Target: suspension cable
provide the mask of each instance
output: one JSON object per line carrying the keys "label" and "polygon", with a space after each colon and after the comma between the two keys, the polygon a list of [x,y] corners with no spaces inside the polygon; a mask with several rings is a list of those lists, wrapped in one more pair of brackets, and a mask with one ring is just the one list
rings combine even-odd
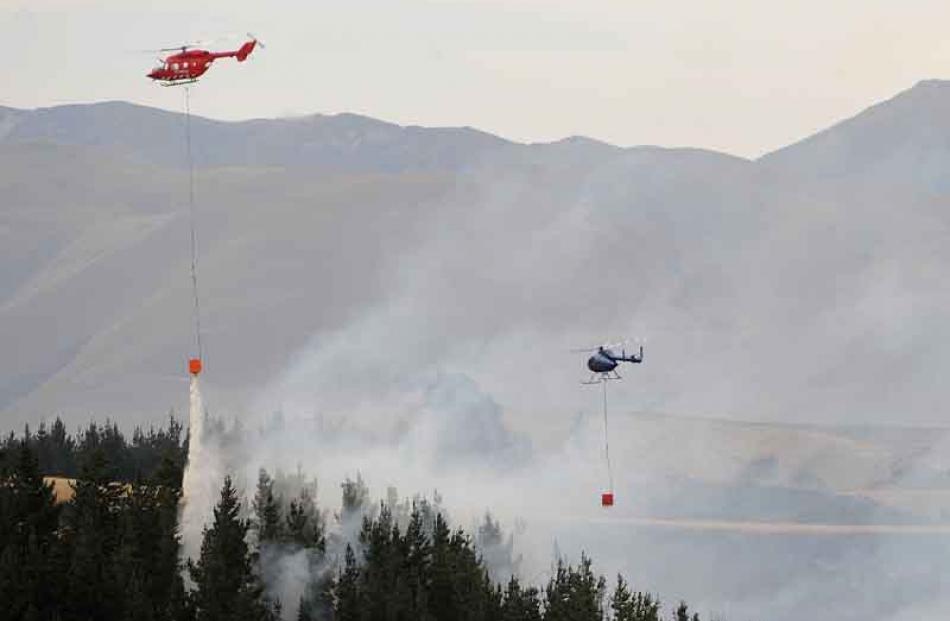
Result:
{"label": "suspension cable", "polygon": [[202,360],[202,350],[199,297],[197,274],[197,241],[195,207],[195,179],[192,147],[190,109],[190,86],[184,86],[185,114],[185,125],[187,160],[189,175],[189,188],[188,193],[191,254],[191,275],[194,305],[194,316],[195,340],[198,358]]}
{"label": "suspension cable", "polygon": [[607,387],[608,381],[605,377],[601,382],[603,386],[603,407],[604,429],[604,450],[609,484],[608,491],[613,492],[613,481],[612,470],[609,451],[608,413],[607,398]]}

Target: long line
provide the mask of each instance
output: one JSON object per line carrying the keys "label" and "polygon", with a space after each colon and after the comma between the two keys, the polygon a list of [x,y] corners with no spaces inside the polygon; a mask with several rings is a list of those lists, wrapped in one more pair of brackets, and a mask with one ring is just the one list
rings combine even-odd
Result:
{"label": "long line", "polygon": [[195,204],[195,180],[192,147],[190,109],[190,87],[185,85],[185,124],[187,160],[189,175],[189,194],[188,192],[190,233],[191,243],[191,275],[194,304],[195,339],[198,359],[202,359],[203,355],[201,336],[200,313],[199,295],[197,273],[197,242]]}
{"label": "long line", "polygon": [[604,428],[604,448],[609,484],[608,491],[613,492],[613,483],[612,470],[609,451],[608,409],[607,400],[607,388],[608,380],[605,378],[602,379],[603,389],[603,406]]}

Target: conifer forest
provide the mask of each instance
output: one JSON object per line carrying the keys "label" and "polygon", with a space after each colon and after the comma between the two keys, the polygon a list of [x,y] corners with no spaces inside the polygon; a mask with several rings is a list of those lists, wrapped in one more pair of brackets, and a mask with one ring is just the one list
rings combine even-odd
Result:
{"label": "conifer forest", "polygon": [[[0,444],[0,620],[112,621],[117,620],[159,621],[275,620],[279,619],[359,621],[603,621],[696,621],[700,618],[683,602],[670,606],[651,593],[638,591],[621,576],[608,578],[595,572],[593,560],[585,556],[573,563],[555,558],[546,582],[531,585],[513,570],[506,576],[488,570],[483,551],[503,539],[501,527],[489,514],[474,534],[452,525],[435,499],[372,501],[360,476],[341,485],[339,510],[321,509],[306,476],[261,471],[252,498],[244,498],[230,476],[223,478],[211,521],[205,524],[198,557],[183,559],[179,530],[182,479],[187,453],[187,437],[181,424],[171,417],[164,428],[134,431],[129,440],[115,424],[92,424],[72,434],[61,421],[7,435]],[[281,601],[269,579],[267,565],[278,556],[302,559],[310,570],[298,601]],[[69,494],[55,489],[51,477],[68,479]]]}

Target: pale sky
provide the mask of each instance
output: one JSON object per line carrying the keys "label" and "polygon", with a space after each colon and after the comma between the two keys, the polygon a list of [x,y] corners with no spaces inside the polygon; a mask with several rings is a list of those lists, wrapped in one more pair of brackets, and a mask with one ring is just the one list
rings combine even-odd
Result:
{"label": "pale sky", "polygon": [[[167,0],[147,3],[134,0],[0,0],[0,105],[30,108],[77,102],[123,100],[170,109],[181,109],[181,90],[159,87],[144,77],[156,55],[136,51],[252,30],[268,47],[241,66],[231,60],[218,61],[193,95],[193,112],[213,118],[238,119],[318,113],[355,112],[402,124],[472,126],[518,141],[548,141],[581,134],[623,146],[642,144],[704,147],[752,157],[800,139],[924,79],[950,77],[950,1],[853,0],[780,2],[761,0],[680,1],[602,0],[350,0],[343,2],[268,0]],[[235,47],[229,40],[207,47]]]}

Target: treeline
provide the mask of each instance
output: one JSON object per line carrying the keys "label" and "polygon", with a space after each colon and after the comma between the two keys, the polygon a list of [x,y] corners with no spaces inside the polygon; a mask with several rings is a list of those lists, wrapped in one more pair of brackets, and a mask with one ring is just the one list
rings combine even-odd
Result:
{"label": "treeline", "polygon": [[[175,451],[160,451],[156,462],[115,462],[148,443],[134,442],[121,450],[113,426],[109,441],[80,449],[86,433],[67,451],[75,460],[74,496],[66,503],[57,503],[50,486],[44,484],[38,448],[44,445],[40,432],[4,442],[0,450],[0,620],[271,621],[286,618],[350,621],[661,621],[697,621],[684,604],[664,615],[655,596],[632,590],[620,576],[612,585],[593,572],[589,558],[574,566],[558,562],[545,586],[524,585],[516,576],[494,582],[485,561],[484,546],[496,544],[511,552],[491,518],[472,536],[450,525],[436,499],[396,502],[393,492],[387,501],[374,506],[361,479],[344,483],[340,513],[329,515],[316,505],[314,484],[302,477],[261,472],[254,497],[245,503],[229,477],[224,481],[210,522],[204,528],[199,558],[182,562],[178,520],[183,467]],[[278,602],[285,567],[295,568],[296,601]],[[125,483],[114,477],[120,472],[136,474]],[[150,464],[128,470],[129,463]],[[512,566],[510,557],[501,566]]]}
{"label": "treeline", "polygon": [[115,467],[109,461],[104,446],[83,453],[70,502],[57,504],[51,485],[45,485],[40,463],[31,443],[24,439],[0,448],[0,619],[49,620],[192,619],[194,608],[187,596],[180,571],[177,517],[182,472],[180,465],[168,454],[148,476],[127,484],[114,479]]}
{"label": "treeline", "polygon": [[131,439],[127,439],[113,421],[102,425],[91,423],[74,434],[68,432],[62,420],[57,417],[49,427],[42,422],[34,433],[28,425],[20,438],[13,431],[0,441],[0,451],[11,452],[22,443],[26,444],[37,458],[40,471],[46,476],[76,478],[80,473],[83,464],[88,463],[93,453],[101,453],[111,476],[117,481],[128,482],[152,476],[166,459],[172,460],[179,468],[183,468],[187,453],[187,441],[182,424],[171,416],[165,428],[134,429]]}
{"label": "treeline", "polygon": [[[523,585],[515,575],[503,585],[493,583],[471,538],[461,529],[452,529],[440,513],[429,525],[425,511],[413,510],[406,529],[400,528],[387,508],[383,507],[376,519],[364,518],[357,546],[362,551],[358,554],[352,545],[346,544],[344,563],[331,585],[333,618],[342,621],[364,621],[390,619],[448,621],[452,620],[481,621],[660,621],[660,602],[651,594],[632,591],[620,575],[609,594],[606,580],[592,571],[590,560],[584,556],[576,567],[558,561],[554,574],[543,589]],[[690,616],[686,603],[681,603],[672,616],[677,621],[698,621],[698,615]],[[302,604],[299,619],[315,619]]]}

